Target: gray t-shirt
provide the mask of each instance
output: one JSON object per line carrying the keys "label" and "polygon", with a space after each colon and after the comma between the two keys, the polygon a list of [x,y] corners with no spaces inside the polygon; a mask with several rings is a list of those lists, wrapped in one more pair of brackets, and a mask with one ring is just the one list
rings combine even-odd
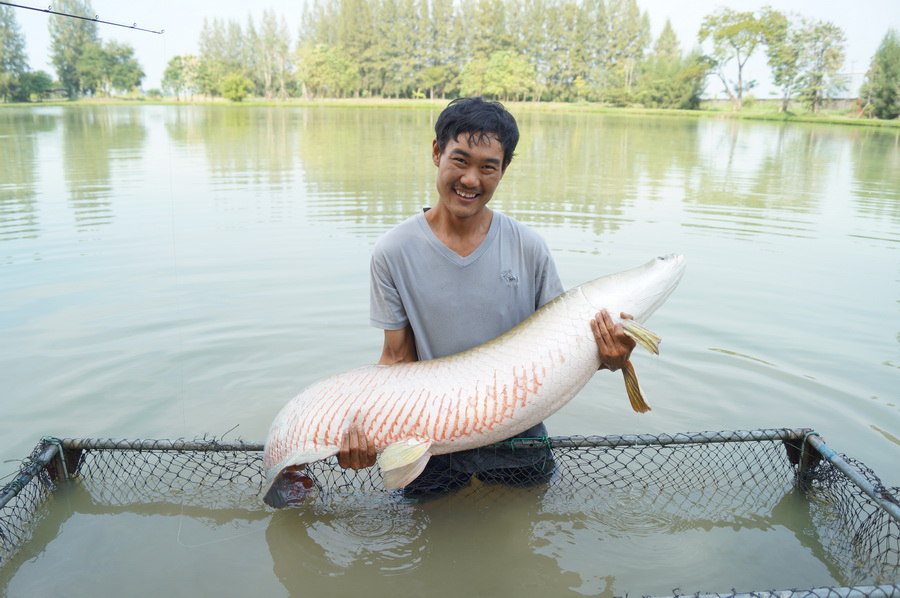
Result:
{"label": "gray t-shirt", "polygon": [[493,210],[491,226],[484,240],[472,254],[464,258],[452,251],[436,237],[422,212],[404,221],[381,238],[374,247],[371,265],[370,321],[373,326],[387,330],[398,330],[411,323],[416,343],[418,358],[424,360],[458,353],[488,341],[506,332],[564,291],[546,243],[538,234],[510,217]]}
{"label": "gray t-shirt", "polygon": [[[458,353],[488,341],[504,333],[564,291],[546,242],[538,234],[512,218],[495,211],[487,236],[472,254],[463,258],[444,245],[431,230],[423,211],[399,224],[376,243],[371,263],[370,321],[373,326],[387,330],[401,329],[410,323],[415,337],[418,359],[425,360]],[[429,467],[446,468],[472,473],[500,468],[533,467],[549,458],[549,449],[510,450],[487,447],[432,457]],[[542,437],[547,435],[546,427],[541,422],[516,437]]]}

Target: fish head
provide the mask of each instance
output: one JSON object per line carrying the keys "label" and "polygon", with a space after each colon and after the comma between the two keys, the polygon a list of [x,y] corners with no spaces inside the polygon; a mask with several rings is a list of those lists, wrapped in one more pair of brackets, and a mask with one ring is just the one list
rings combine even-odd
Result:
{"label": "fish head", "polygon": [[[326,446],[305,450],[301,448],[286,449],[283,443],[276,442],[271,432],[267,440],[264,455],[263,464],[266,475],[260,494],[266,504],[275,508],[296,505],[317,489],[316,481],[310,476],[307,465],[338,454],[338,446]],[[277,421],[271,428],[278,433],[281,428]]]}
{"label": "fish head", "polygon": [[600,278],[582,285],[581,290],[594,309],[599,310],[605,308],[615,317],[619,317],[619,312],[624,312],[633,316],[636,321],[643,322],[663,303],[674,290],[683,276],[685,265],[684,256],[679,254],[668,254],[654,259],[639,267]]}
{"label": "fish head", "polygon": [[310,494],[315,493],[315,483],[305,470],[305,465],[294,465],[283,469],[278,473],[263,497],[263,501],[272,508],[283,508],[300,505]]}

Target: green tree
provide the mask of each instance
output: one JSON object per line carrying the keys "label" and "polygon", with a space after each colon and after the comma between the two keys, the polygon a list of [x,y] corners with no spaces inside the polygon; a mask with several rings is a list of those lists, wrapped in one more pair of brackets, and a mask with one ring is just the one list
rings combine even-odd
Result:
{"label": "green tree", "polygon": [[680,92],[677,88],[677,79],[682,67],[680,45],[668,19],[663,29],[653,48],[652,52],[642,64],[636,98],[641,104],[651,107],[674,107],[678,105]]}
{"label": "green tree", "polygon": [[677,108],[695,110],[700,108],[701,98],[706,86],[706,78],[710,68],[708,58],[697,48],[682,59],[682,67],[676,78],[676,88],[679,90]]}
{"label": "green tree", "polygon": [[893,119],[900,116],[900,35],[896,29],[889,29],[873,57],[861,94],[866,100],[866,110],[871,116],[881,119]]}
{"label": "green tree", "polygon": [[641,13],[635,0],[607,0],[607,15],[606,48],[605,81],[604,85],[606,97],[617,103],[626,103],[630,101],[636,78],[637,70],[651,41],[649,18],[646,12]]}
{"label": "green tree", "polygon": [[701,94],[703,90],[708,66],[703,60],[702,55],[698,49],[683,58],[680,49],[680,44],[668,20],[655,44],[652,53],[642,65],[637,89],[636,98],[641,104],[652,107],[667,108],[695,109],[699,107]]}
{"label": "green tree", "polygon": [[161,83],[163,90],[173,93],[176,97],[176,100],[180,100],[181,95],[186,92],[187,88],[186,63],[184,56],[178,55],[171,58],[168,62],[162,78]]}
{"label": "green tree", "polygon": [[75,76],[78,80],[81,93],[95,95],[106,88],[106,56],[100,43],[91,43],[84,46],[74,65],[75,69]]}
{"label": "green tree", "polygon": [[39,96],[53,88],[53,81],[50,75],[42,70],[38,71],[30,71],[22,74],[19,78],[17,87],[12,96],[13,101],[18,101],[23,102],[30,101],[33,95]]}
{"label": "green tree", "polygon": [[134,48],[128,44],[112,41],[104,43],[104,49],[107,61],[107,75],[110,91],[127,92],[137,90],[140,86],[145,74],[134,54]]}
{"label": "green tree", "polygon": [[197,73],[196,80],[198,93],[213,96],[219,94],[219,84],[224,75],[219,75],[218,70],[215,64],[198,56]]}
{"label": "green tree", "polygon": [[466,9],[460,12],[461,25],[468,34],[468,55],[474,57],[489,58],[493,52],[512,49],[514,41],[514,34],[507,26],[506,18],[507,6],[514,3],[498,2],[494,0],[476,0],[468,4]]}
{"label": "green tree", "polygon": [[215,95],[219,93],[218,87],[225,74],[225,67],[222,63],[222,59],[226,56],[227,50],[224,35],[224,23],[217,18],[210,21],[204,19],[201,30],[198,44],[200,61],[198,77],[198,83],[202,94]]}
{"label": "green tree", "polygon": [[239,73],[231,73],[223,78],[221,85],[221,96],[233,102],[240,102],[248,97],[253,87],[253,82],[243,75]]}
{"label": "green tree", "polygon": [[531,91],[535,77],[535,70],[526,57],[510,50],[502,50],[491,53],[488,63],[484,91],[485,95],[491,96],[505,101],[510,100],[524,100]]}
{"label": "green tree", "polygon": [[784,14],[769,7],[762,9],[760,19],[763,25],[767,59],[775,85],[781,89],[781,112],[787,112],[790,101],[794,96],[801,72],[803,52],[805,37],[800,29]]}
{"label": "green tree", "polygon": [[377,50],[377,59],[366,61],[374,65],[374,82],[381,83],[374,90],[384,96],[402,97],[409,96],[416,83],[417,57],[421,57],[422,47],[418,40],[420,24],[414,0],[381,0],[381,13],[378,19],[378,46],[372,50]]}
{"label": "green tree", "polygon": [[[327,58],[319,53],[322,46],[339,50],[339,55],[331,56],[328,60],[346,61],[356,69],[355,83],[356,87],[348,93],[366,95],[382,93],[390,66],[390,60],[387,55],[391,42],[388,37],[392,32],[390,18],[396,12],[393,5],[387,5],[384,0],[314,0],[307,4],[302,15],[296,56],[302,55],[310,59],[321,60]],[[313,93],[305,79],[311,70],[297,63],[297,78],[306,95]],[[335,79],[335,74],[331,72],[330,78]],[[331,66],[340,69],[334,62]]]}
{"label": "green tree", "polygon": [[[518,50],[527,57],[535,69],[536,74],[533,89],[532,100],[537,101],[553,96],[558,78],[558,70],[555,55],[558,47],[556,34],[559,28],[556,22],[561,16],[549,6],[552,0],[529,0],[522,3],[520,10],[515,13],[516,22],[514,24],[515,30],[521,33]],[[539,28],[532,25],[536,23],[543,23]],[[590,80],[591,76],[585,77]]]}
{"label": "green tree", "polygon": [[[545,86],[550,100],[573,100],[591,82],[595,88],[599,86],[599,77],[592,77],[593,73],[588,73],[584,45],[579,38],[580,28],[586,25],[581,5],[571,0],[560,0],[554,10],[548,10],[545,16],[545,34],[538,49],[537,55],[532,60],[541,67],[539,74],[535,68],[537,77]],[[580,90],[575,87],[575,82],[580,76],[584,86]],[[541,18],[535,14],[533,18]]]}
{"label": "green tree", "polygon": [[681,56],[680,44],[668,18],[653,48],[653,58],[657,60],[669,61],[680,60]]}
{"label": "green tree", "polygon": [[82,91],[93,95],[98,93],[106,95],[110,95],[116,91],[129,92],[139,87],[145,74],[134,56],[134,50],[130,45],[114,41],[110,41],[103,44],[88,44],[76,62],[76,73],[81,83]]}
{"label": "green tree", "polygon": [[298,52],[297,58],[299,79],[304,88],[306,97],[345,97],[359,86],[359,70],[339,47],[320,44],[311,48],[301,48]]}
{"label": "green tree", "polygon": [[259,53],[260,49],[260,37],[253,20],[252,15],[248,14],[246,24],[243,30],[239,26],[236,32],[237,36],[229,41],[235,46],[239,48],[240,56],[239,62],[243,73],[253,86],[251,91],[258,93],[264,93],[264,75],[262,61],[262,57]]}
{"label": "green tree", "polygon": [[833,92],[844,88],[844,82],[838,79],[837,75],[845,60],[845,51],[844,47],[845,37],[841,28],[831,23],[822,21],[812,22],[806,22],[803,32],[802,68],[798,82],[798,91],[813,113],[818,112],[824,102]]}
{"label": "green tree", "polygon": [[[765,24],[751,12],[740,12],[727,8],[723,8],[704,17],[699,33],[700,43],[711,39],[713,47],[709,60],[712,69],[723,85],[724,90],[732,102],[734,112],[741,110],[744,93],[756,85],[753,81],[745,82],[743,73],[746,63],[755,51],[765,40]],[[725,67],[733,61],[737,70],[737,81],[730,81],[725,72]]]}
{"label": "green tree", "polygon": [[177,100],[183,94],[185,98],[189,95],[192,102],[194,94],[201,93],[201,86],[200,81],[201,73],[200,69],[201,65],[200,58],[193,54],[185,54],[180,56],[173,57],[169,62],[163,76],[162,85],[164,90],[175,93]]}
{"label": "green tree", "polygon": [[[66,89],[70,97],[74,97],[83,91],[77,64],[85,51],[100,43],[96,22],[89,20],[76,19],[54,15],[49,18],[49,26],[51,41],[51,61],[57,73],[58,80]],[[95,15],[88,0],[60,0],[53,5],[55,10],[66,13],[87,16]]]}
{"label": "green tree", "polygon": [[438,65],[428,66],[420,70],[417,77],[418,88],[423,89],[428,91],[429,99],[434,100],[436,95],[445,99],[448,88],[454,84],[457,77],[453,65],[446,64],[444,65]]}
{"label": "green tree", "polygon": [[[225,78],[238,73],[251,83],[251,92],[263,94],[270,98],[277,94],[286,98],[289,83],[291,64],[290,38],[284,21],[272,11],[265,10],[259,27],[249,15],[244,26],[233,20],[226,21],[218,19],[204,20],[200,33],[198,62],[192,68],[192,91],[213,95],[222,95]],[[174,65],[172,83],[177,84],[178,65]],[[233,86],[234,78],[228,83]],[[312,14],[305,10],[304,14]]]}
{"label": "green tree", "polygon": [[277,95],[282,98],[287,97],[287,82],[289,78],[291,66],[290,53],[290,36],[283,18],[279,18],[274,11],[264,10],[261,27],[256,40],[256,52],[259,62],[259,70],[263,84],[263,92],[267,99]]}
{"label": "green tree", "polygon": [[239,24],[233,21],[223,21],[219,19],[208,21],[204,19],[199,42],[199,59],[197,82],[201,93],[212,95],[222,95],[222,87],[225,77],[234,74],[241,74],[248,78],[249,69],[245,68],[244,60],[246,53],[244,47],[243,33]]}
{"label": "green tree", "polygon": [[486,84],[488,65],[488,58],[484,57],[479,57],[468,62],[463,68],[460,75],[460,90],[462,95],[467,96],[471,96],[484,95],[484,91]]}
{"label": "green tree", "polygon": [[28,70],[27,56],[25,50],[25,40],[15,16],[13,7],[0,6],[0,96],[6,101],[16,95],[21,85],[21,80]]}
{"label": "green tree", "polygon": [[[604,0],[585,0],[581,4],[581,10],[579,16],[578,36],[579,40],[579,54],[576,67],[580,70],[575,80],[576,90],[583,83],[583,88],[576,91],[577,97],[581,99],[601,99],[601,91],[607,79],[608,37],[611,15]],[[641,36],[647,36],[645,42],[649,43],[649,29],[641,32]]]}
{"label": "green tree", "polygon": [[[626,104],[661,81],[657,78],[643,86],[640,78],[659,72],[660,62],[648,69],[646,54],[651,43],[649,17],[638,9],[638,0],[475,0],[465,5],[445,0],[310,0],[304,4],[294,52],[283,52],[290,42],[281,20],[268,10],[258,24],[249,19],[245,25],[215,20],[205,22],[200,35],[197,86],[206,93],[219,94],[224,75],[237,72],[252,80],[258,93],[271,97],[301,86],[305,97],[390,96],[397,97],[453,95],[464,89],[499,97],[562,101],[610,99]],[[670,70],[657,102],[694,105],[701,84],[696,73],[706,62],[681,56],[667,29],[654,50],[654,58],[668,57]],[[177,87],[176,73],[167,82]],[[510,72],[518,73],[513,81]]]}

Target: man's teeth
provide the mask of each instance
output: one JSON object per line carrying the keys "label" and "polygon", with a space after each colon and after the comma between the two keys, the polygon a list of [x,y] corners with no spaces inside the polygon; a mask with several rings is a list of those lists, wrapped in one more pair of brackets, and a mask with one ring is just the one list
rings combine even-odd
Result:
{"label": "man's teeth", "polygon": [[458,190],[457,189],[456,193],[462,197],[469,199],[473,199],[478,196],[477,195],[476,193],[469,193]]}

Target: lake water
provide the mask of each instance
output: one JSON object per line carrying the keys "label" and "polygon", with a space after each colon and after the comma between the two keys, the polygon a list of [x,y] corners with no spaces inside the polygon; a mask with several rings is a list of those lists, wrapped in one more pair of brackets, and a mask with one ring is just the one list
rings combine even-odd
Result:
{"label": "lake water", "polygon": [[[433,201],[435,169],[429,158],[436,110],[281,107],[99,106],[0,109],[0,424],[2,475],[11,474],[41,437],[188,438],[207,436],[263,440],[274,415],[299,390],[323,376],[377,360],[383,333],[368,326],[368,259],[378,235]],[[520,147],[491,205],[536,229],[547,239],[566,288],[673,251],[687,256],[687,272],[677,291],[648,323],[664,340],[659,358],[635,351],[634,363],[652,411],[644,416],[631,412],[620,375],[601,371],[575,399],[547,422],[552,435],[649,433],[789,427],[814,427],[834,449],[862,460],[889,486],[900,486],[900,140],[897,132],[854,127],[568,113],[546,114],[513,107],[523,133]],[[201,517],[148,511],[52,513],[58,523],[34,555],[0,577],[8,596],[52,596],[66,589],[90,595],[228,595],[245,592],[268,596],[416,593],[420,595],[599,595],[771,589],[835,584],[824,566],[791,564],[792,531],[778,553],[770,548],[765,533],[785,526],[779,521],[750,527],[729,555],[703,552],[709,534],[733,534],[729,526],[668,537],[629,528],[599,544],[593,514],[535,524],[535,503],[526,496],[489,509],[468,509],[463,496],[409,513],[359,509],[313,514],[260,511],[229,520],[211,536]],[[763,550],[784,567],[745,568]],[[701,571],[695,585],[682,585],[677,570]]]}

